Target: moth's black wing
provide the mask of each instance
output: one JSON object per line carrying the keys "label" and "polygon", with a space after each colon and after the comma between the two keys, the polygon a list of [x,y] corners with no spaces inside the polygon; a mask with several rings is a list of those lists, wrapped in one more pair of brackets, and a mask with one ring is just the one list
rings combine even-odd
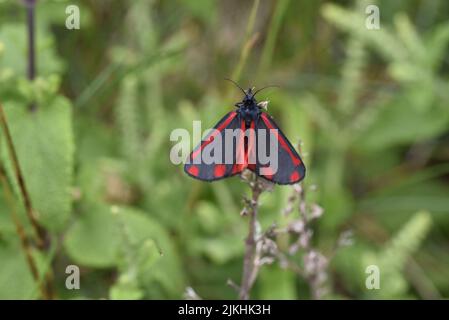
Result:
{"label": "moth's black wing", "polygon": [[[306,170],[302,159],[292,145],[269,115],[263,112],[256,123],[256,146],[257,150],[256,163],[255,167],[249,166],[256,174],[278,184],[294,184],[299,182],[304,179]],[[265,136],[261,135],[261,130],[265,131]],[[270,158],[271,164],[266,160]],[[265,145],[265,150],[261,150]],[[262,158],[264,154],[266,157]]]}
{"label": "moth's black wing", "polygon": [[[243,165],[239,164],[242,161],[244,152],[243,137],[240,130],[244,130],[244,123],[236,111],[232,111],[227,114],[215,125],[214,130],[205,137],[201,142],[192,152],[185,163],[184,170],[190,176],[197,179],[207,181],[213,181],[232,176],[239,173],[243,170]],[[238,133],[231,136],[225,132],[227,128]],[[215,151],[221,150],[221,154],[216,155]],[[211,155],[207,161],[208,155]]]}

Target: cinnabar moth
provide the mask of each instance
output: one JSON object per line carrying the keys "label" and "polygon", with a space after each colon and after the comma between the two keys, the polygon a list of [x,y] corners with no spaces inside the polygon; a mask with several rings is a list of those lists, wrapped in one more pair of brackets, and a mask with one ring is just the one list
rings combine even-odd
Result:
{"label": "cinnabar moth", "polygon": [[[199,145],[193,150],[186,162],[184,168],[185,172],[194,178],[206,181],[213,181],[239,174],[245,169],[249,169],[259,176],[279,184],[294,184],[300,182],[305,176],[305,167],[302,160],[292,145],[269,115],[262,110],[262,106],[255,100],[255,95],[264,88],[254,92],[251,88],[245,91],[234,82],[242,91],[245,95],[242,101],[235,104],[237,110],[229,112],[216,124],[213,131],[203,139]],[[207,149],[211,151],[212,159],[216,154],[220,161],[206,161],[201,154]],[[267,158],[276,159],[277,163],[273,171],[273,165],[262,162],[262,155]],[[232,136],[225,131],[230,130],[238,134]],[[272,144],[273,139],[277,145]]]}

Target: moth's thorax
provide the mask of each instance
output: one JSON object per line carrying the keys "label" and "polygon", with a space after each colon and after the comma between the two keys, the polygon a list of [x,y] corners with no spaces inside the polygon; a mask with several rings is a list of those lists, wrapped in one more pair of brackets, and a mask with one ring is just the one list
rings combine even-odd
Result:
{"label": "moth's thorax", "polygon": [[241,102],[236,103],[236,107],[238,107],[237,113],[238,113],[240,117],[244,120],[247,127],[250,126],[251,121],[256,120],[259,116],[261,112],[260,108],[257,101],[254,96],[254,94],[251,87],[249,89],[245,91],[245,95]]}
{"label": "moth's thorax", "polygon": [[254,98],[250,99],[245,99],[240,103],[238,105],[238,109],[237,111],[242,118],[249,125],[252,120],[256,120],[261,112],[260,108],[258,107],[257,102]]}

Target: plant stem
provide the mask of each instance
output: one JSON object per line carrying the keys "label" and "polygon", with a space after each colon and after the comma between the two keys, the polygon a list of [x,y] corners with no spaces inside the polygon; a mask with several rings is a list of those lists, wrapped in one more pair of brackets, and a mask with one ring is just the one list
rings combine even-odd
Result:
{"label": "plant stem", "polygon": [[2,185],[5,196],[5,200],[10,208],[11,216],[21,243],[21,247],[25,255],[26,261],[29,267],[31,273],[39,288],[41,295],[43,299],[49,299],[50,295],[45,284],[40,281],[39,276],[39,272],[35,261],[32,255],[32,250],[31,245],[26,236],[25,230],[18,217],[14,203],[12,189],[8,182],[6,178],[6,173],[2,165],[0,163],[0,181]]}
{"label": "plant stem", "polygon": [[[322,292],[321,288],[323,284],[320,279],[320,273],[326,271],[320,269],[317,263],[313,263],[314,268],[311,270],[305,267],[305,272],[301,273],[309,286],[311,295],[313,300],[320,300],[322,297]],[[306,195],[304,186],[301,186],[298,192],[298,209],[300,216],[304,223],[304,228],[306,231],[310,230],[311,232],[309,218],[307,212],[306,199]],[[308,257],[319,254],[312,246],[310,238],[305,242],[304,249],[305,255]],[[303,263],[306,264],[306,262]]]}
{"label": "plant stem", "polygon": [[[4,133],[5,139],[7,143],[8,152],[14,171],[17,182],[24,201],[26,212],[29,220],[36,235],[36,242],[38,249],[45,252],[45,248],[49,246],[47,239],[47,235],[46,231],[38,222],[34,212],[30,196],[27,189],[22,171],[19,162],[9,129],[3,107],[0,103],[0,124]],[[52,272],[50,269],[45,275],[45,282],[39,285],[45,286],[42,290],[44,299],[51,299],[54,297],[53,292],[53,277]],[[19,237],[22,237],[19,231]]]}
{"label": "plant stem", "polygon": [[256,247],[257,241],[256,237],[258,205],[258,200],[260,195],[262,191],[260,187],[257,182],[257,176],[252,189],[252,196],[249,215],[250,216],[249,227],[248,235],[245,242],[245,252],[243,268],[243,272],[239,295],[240,300],[248,300],[249,298],[250,291],[255,281],[258,271],[258,267],[255,262],[256,260]]}
{"label": "plant stem", "polygon": [[40,248],[44,246],[45,231],[39,224],[35,216],[30,196],[27,189],[16,152],[9,129],[3,107],[0,103],[0,121],[4,134],[7,144],[8,152],[14,171],[17,180],[24,202],[27,214],[31,224],[37,236],[37,243]]}
{"label": "plant stem", "polygon": [[[27,12],[27,22],[28,44],[28,62],[27,75],[30,82],[34,80],[36,72],[35,45],[35,10],[36,0],[24,0]],[[30,106],[30,111],[35,111],[37,106],[35,102],[32,102]]]}
{"label": "plant stem", "polygon": [[33,80],[35,77],[35,22],[34,15],[35,5],[35,1],[26,1],[27,17],[27,21],[28,43],[28,76],[29,80]]}

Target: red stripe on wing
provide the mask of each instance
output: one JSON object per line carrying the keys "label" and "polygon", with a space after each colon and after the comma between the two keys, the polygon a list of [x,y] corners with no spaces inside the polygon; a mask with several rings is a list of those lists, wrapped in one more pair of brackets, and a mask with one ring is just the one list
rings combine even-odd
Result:
{"label": "red stripe on wing", "polygon": [[218,130],[216,131],[214,130],[211,135],[206,138],[203,143],[199,146],[197,150],[195,150],[192,154],[192,160],[196,158],[203,148],[213,141],[215,137],[219,133],[228,126],[230,122],[234,119],[237,114],[234,110],[228,117],[221,125],[214,129]]}
{"label": "red stripe on wing", "polygon": [[241,122],[241,128],[240,135],[237,142],[236,149],[236,164],[233,165],[232,170],[232,174],[235,174],[241,172],[246,166],[246,154],[244,146],[245,128],[245,122],[243,119]]}
{"label": "red stripe on wing", "polygon": [[289,154],[295,166],[301,164],[301,160],[295,156],[289,145],[283,137],[283,136],[278,134],[278,128],[274,127],[271,122],[268,118],[266,114],[262,113],[261,117],[267,127],[271,130],[271,129],[275,130],[275,135],[278,140],[281,144],[281,145]]}
{"label": "red stripe on wing", "polygon": [[246,166],[253,165],[257,164],[256,163],[255,146],[255,121],[253,120],[250,125],[248,142],[248,146],[246,154],[245,161]]}

